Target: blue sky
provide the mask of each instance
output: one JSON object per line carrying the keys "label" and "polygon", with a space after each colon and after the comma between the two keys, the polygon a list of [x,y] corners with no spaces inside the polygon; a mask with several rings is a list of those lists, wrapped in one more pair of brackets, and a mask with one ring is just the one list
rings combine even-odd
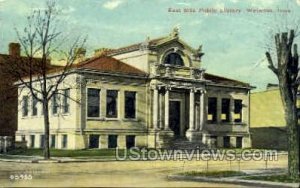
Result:
{"label": "blue sky", "polygon": [[[114,48],[123,46],[142,41],[148,36],[152,38],[163,36],[169,34],[172,29],[176,26],[180,28],[180,37],[193,47],[197,48],[202,43],[205,54],[203,58],[203,66],[208,72],[248,82],[255,86],[260,90],[264,89],[267,83],[277,83],[276,78],[268,68],[264,55],[266,44],[271,44],[270,35],[270,29],[282,28],[284,25],[295,26],[294,21],[300,18],[300,0],[58,0],[58,6],[62,11],[62,17],[64,22],[62,30],[70,34],[80,34],[88,36],[86,47],[91,55],[94,49],[103,47]],[[22,29],[26,23],[26,17],[34,9],[43,7],[43,1],[39,0],[0,0],[0,53],[7,53],[7,47],[9,42],[17,40],[14,28]],[[233,13],[229,14],[221,13],[214,14],[196,13],[173,13],[167,12],[169,8],[175,9],[194,8],[197,10],[200,8],[229,9],[240,9],[242,13]],[[246,8],[263,9],[272,9],[274,13],[247,13]],[[277,8],[292,10],[287,14],[278,13]],[[286,18],[288,24],[284,24]],[[299,39],[296,42],[300,44]]]}

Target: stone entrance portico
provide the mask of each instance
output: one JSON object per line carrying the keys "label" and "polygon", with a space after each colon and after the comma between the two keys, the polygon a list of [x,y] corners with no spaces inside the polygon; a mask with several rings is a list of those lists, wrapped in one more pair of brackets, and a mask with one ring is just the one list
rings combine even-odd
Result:
{"label": "stone entrance portico", "polygon": [[[195,88],[194,84],[189,82],[181,82],[177,83],[173,81],[173,84],[169,84],[161,83],[152,85],[153,100],[152,102],[153,106],[152,117],[153,130],[158,136],[155,142],[168,142],[172,139],[177,138],[186,138],[191,141],[197,141],[201,142],[202,136],[201,132],[203,128],[204,123],[205,111],[205,106],[204,99],[205,91],[203,82],[199,78],[199,82]],[[172,109],[170,109],[170,104],[176,102],[177,102],[179,107],[179,124],[175,126],[179,126],[179,133],[176,134],[176,130],[172,129],[170,126],[170,122],[172,122]]]}

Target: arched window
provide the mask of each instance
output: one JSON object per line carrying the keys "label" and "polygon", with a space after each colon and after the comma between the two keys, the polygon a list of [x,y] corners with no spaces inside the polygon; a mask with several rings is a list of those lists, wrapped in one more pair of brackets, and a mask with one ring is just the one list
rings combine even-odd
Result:
{"label": "arched window", "polygon": [[171,53],[169,54],[165,57],[164,64],[177,65],[183,66],[184,64],[182,59],[180,55],[176,53]]}

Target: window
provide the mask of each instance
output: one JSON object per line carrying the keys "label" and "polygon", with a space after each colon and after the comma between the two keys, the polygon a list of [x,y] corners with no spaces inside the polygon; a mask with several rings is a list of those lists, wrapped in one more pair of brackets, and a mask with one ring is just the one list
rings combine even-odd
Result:
{"label": "window", "polygon": [[88,91],[88,117],[99,117],[100,115],[100,91],[99,89],[95,89],[89,88]]}
{"label": "window", "polygon": [[229,119],[230,113],[230,99],[222,99],[222,108],[221,113],[222,111],[221,116],[222,123],[223,122],[228,122],[231,120]]}
{"label": "window", "polygon": [[109,135],[108,138],[108,148],[116,148],[117,146],[117,140],[118,136],[116,135]]}
{"label": "window", "polygon": [[30,147],[33,148],[35,147],[35,135],[30,135]]}
{"label": "window", "polygon": [[167,55],[164,61],[164,64],[176,65],[183,66],[184,64],[182,59],[180,55],[176,53],[171,53]]}
{"label": "window", "polygon": [[134,92],[126,91],[125,94],[125,118],[136,118],[136,92]]}
{"label": "window", "polygon": [[25,135],[22,135],[21,138],[22,142],[25,142],[26,140],[26,139]]}
{"label": "window", "polygon": [[109,118],[117,118],[118,116],[117,110],[118,92],[117,90],[107,90],[106,107],[106,116]]}
{"label": "window", "polygon": [[133,147],[135,147],[135,135],[127,135],[126,138],[126,148],[129,149]]}
{"label": "window", "polygon": [[243,137],[236,137],[236,148],[242,148],[242,143]]}
{"label": "window", "polygon": [[32,116],[36,116],[38,111],[37,107],[38,101],[33,95],[32,98]]}
{"label": "window", "polygon": [[209,97],[208,100],[208,115],[207,119],[208,123],[216,123],[217,119],[217,98],[213,97]]}
{"label": "window", "polygon": [[52,112],[53,114],[57,114],[58,113],[59,105],[59,97],[58,93],[55,93],[52,97]]}
{"label": "window", "polygon": [[50,146],[51,148],[55,148],[56,142],[56,136],[55,135],[51,135],[51,141]]}
{"label": "window", "polygon": [[228,136],[224,136],[223,139],[224,144],[224,148],[230,148],[230,137]]}
{"label": "window", "polygon": [[67,148],[67,143],[68,139],[67,135],[62,135],[62,148]]}
{"label": "window", "polygon": [[23,117],[28,116],[28,96],[23,96],[22,101],[22,115]]}
{"label": "window", "polygon": [[242,100],[234,100],[234,122],[242,122]]}
{"label": "window", "polygon": [[99,137],[101,136],[97,135],[90,135],[89,138],[89,148],[99,148]]}
{"label": "window", "polygon": [[215,147],[218,147],[217,136],[210,136],[211,141],[211,145]]}
{"label": "window", "polygon": [[63,109],[63,113],[69,113],[69,103],[70,93],[70,89],[64,89],[63,92],[63,103],[62,105]]}
{"label": "window", "polygon": [[44,148],[44,144],[45,142],[44,143],[45,139],[44,141],[45,137],[46,136],[42,135],[40,137],[40,148]]}

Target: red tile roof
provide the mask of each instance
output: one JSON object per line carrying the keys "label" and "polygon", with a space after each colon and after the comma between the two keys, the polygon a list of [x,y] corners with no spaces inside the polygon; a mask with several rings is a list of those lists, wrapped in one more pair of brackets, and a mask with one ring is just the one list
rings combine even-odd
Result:
{"label": "red tile roof", "polygon": [[96,70],[105,72],[120,73],[127,74],[131,74],[145,76],[147,75],[147,73],[134,67],[124,63],[112,57],[104,56],[99,56],[101,57],[92,58],[80,63],[76,65],[75,64],[76,68],[80,68]]}

